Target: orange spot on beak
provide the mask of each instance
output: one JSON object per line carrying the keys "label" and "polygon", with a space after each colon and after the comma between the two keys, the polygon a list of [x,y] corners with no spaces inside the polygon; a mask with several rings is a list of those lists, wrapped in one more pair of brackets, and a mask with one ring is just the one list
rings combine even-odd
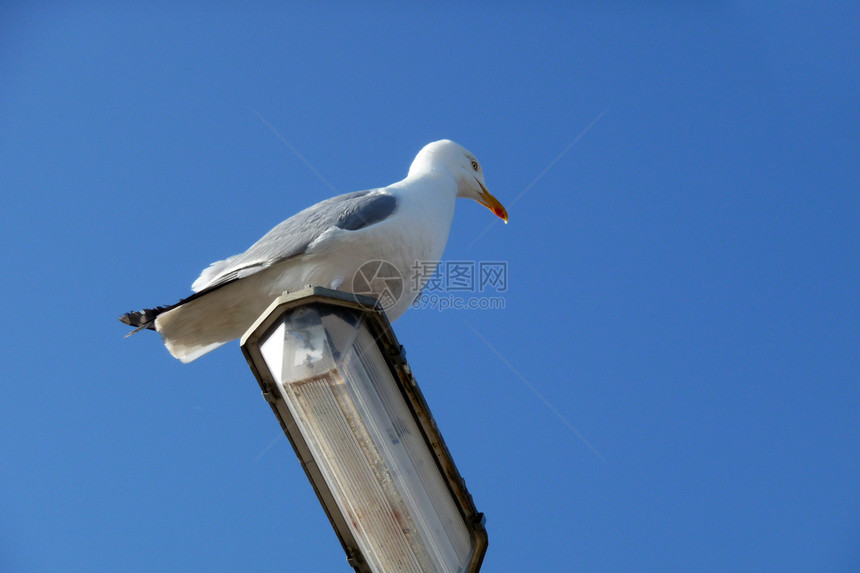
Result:
{"label": "orange spot on beak", "polygon": [[486,188],[481,182],[476,179],[482,191],[479,196],[478,202],[480,203],[489,209],[497,216],[503,220],[507,225],[508,221],[508,214],[505,208]]}

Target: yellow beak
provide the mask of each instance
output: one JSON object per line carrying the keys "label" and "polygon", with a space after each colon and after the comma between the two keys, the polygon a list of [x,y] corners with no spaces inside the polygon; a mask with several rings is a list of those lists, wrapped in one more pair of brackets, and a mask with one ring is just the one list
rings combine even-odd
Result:
{"label": "yellow beak", "polygon": [[505,208],[486,188],[480,181],[476,180],[482,191],[479,196],[478,202],[486,207],[499,217],[507,224],[508,222],[508,215]]}

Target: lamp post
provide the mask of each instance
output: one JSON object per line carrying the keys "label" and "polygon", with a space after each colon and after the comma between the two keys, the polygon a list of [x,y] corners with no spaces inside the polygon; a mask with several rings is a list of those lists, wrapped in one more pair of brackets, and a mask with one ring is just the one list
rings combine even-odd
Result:
{"label": "lamp post", "polygon": [[375,299],[316,287],[278,297],[242,338],[241,348],[262,390],[295,451],[346,552],[349,564],[359,573],[478,572],[488,544],[483,515],[478,513],[437,427],[389,323]]}

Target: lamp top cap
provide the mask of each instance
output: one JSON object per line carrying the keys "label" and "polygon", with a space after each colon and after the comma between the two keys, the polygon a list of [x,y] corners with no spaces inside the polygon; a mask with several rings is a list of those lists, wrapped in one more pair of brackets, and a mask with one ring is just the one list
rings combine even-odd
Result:
{"label": "lamp top cap", "polygon": [[313,303],[322,303],[359,310],[364,312],[379,313],[383,312],[382,306],[377,299],[371,296],[363,295],[316,286],[309,286],[303,289],[292,292],[286,292],[276,298],[245,333],[239,343],[244,346],[249,337],[259,330],[261,325],[266,322],[270,322],[270,318],[277,309],[281,313],[291,308]]}

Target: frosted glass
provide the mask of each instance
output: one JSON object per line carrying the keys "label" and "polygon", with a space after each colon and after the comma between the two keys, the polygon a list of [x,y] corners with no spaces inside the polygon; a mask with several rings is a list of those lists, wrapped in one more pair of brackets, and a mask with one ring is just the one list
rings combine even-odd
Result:
{"label": "frosted glass", "polygon": [[360,314],[351,310],[308,306],[287,314],[281,323],[273,327],[260,349],[295,420],[366,561],[375,571],[396,573],[421,572],[461,572],[468,566],[473,550],[471,537],[432,454],[376,343],[361,321]]}

